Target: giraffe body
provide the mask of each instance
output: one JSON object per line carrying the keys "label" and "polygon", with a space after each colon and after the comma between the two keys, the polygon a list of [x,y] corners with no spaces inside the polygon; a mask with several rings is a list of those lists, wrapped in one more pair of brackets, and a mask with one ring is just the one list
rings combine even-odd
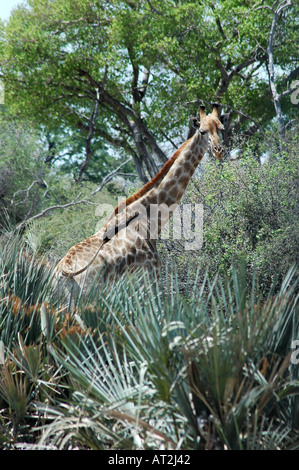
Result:
{"label": "giraffe body", "polygon": [[218,131],[224,129],[218,117],[218,106],[214,105],[214,109],[210,116],[206,115],[202,106],[200,113],[200,124],[195,117],[191,119],[196,130],[195,134],[179,148],[158,174],[138,192],[119,205],[110,216],[106,225],[95,234],[71,248],[64,258],[59,262],[55,270],[56,275],[73,279],[80,288],[91,284],[101,272],[104,281],[116,280],[126,272],[131,272],[137,269],[142,268],[157,275],[159,268],[159,259],[156,247],[156,238],[168,220],[182,196],[196,168],[209,146],[217,159],[222,157],[222,149],[219,138]]}

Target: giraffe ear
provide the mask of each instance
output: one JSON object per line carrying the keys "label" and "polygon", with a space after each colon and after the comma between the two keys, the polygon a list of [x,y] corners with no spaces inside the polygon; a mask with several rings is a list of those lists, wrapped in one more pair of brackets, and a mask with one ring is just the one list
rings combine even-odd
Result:
{"label": "giraffe ear", "polygon": [[200,123],[196,117],[191,117],[193,118],[190,118],[191,127],[194,129],[198,129],[200,127]]}
{"label": "giraffe ear", "polygon": [[219,103],[215,103],[217,102],[213,103],[213,109],[212,114],[216,115],[217,117],[218,115],[219,105],[220,107]]}

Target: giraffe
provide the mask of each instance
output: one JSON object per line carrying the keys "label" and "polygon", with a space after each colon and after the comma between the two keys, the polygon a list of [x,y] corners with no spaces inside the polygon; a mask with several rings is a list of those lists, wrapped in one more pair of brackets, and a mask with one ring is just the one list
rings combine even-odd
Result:
{"label": "giraffe", "polygon": [[[224,129],[219,113],[219,105],[215,102],[210,116],[206,114],[204,105],[200,105],[200,120],[191,117],[191,125],[195,132],[193,136],[183,143],[152,180],[147,183],[137,192],[118,205],[113,212],[104,226],[98,232],[72,247],[55,268],[55,277],[65,278],[74,283],[78,288],[82,289],[91,284],[101,271],[104,281],[118,280],[125,272],[129,273],[139,268],[158,276],[159,272],[159,259],[156,247],[156,238],[175,210],[196,168],[209,147],[214,157],[221,160],[223,153],[223,148],[220,142],[219,131]],[[152,214],[152,208],[156,209],[154,218]]]}

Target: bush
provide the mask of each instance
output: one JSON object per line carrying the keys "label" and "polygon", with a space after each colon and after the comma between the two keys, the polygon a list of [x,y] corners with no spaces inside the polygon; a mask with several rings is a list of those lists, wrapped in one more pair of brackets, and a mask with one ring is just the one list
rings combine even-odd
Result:
{"label": "bush", "polygon": [[286,143],[283,155],[271,155],[261,168],[255,153],[248,148],[243,149],[242,157],[234,162],[227,160],[220,162],[211,159],[200,166],[202,173],[193,179],[183,202],[201,202],[204,207],[203,246],[198,252],[184,253],[178,242],[160,243],[161,254],[178,262],[180,279],[185,280],[188,271],[192,276],[200,264],[202,276],[208,268],[211,274],[230,272],[235,261],[243,256],[247,261],[249,277],[254,272],[259,278],[261,288],[267,291],[272,283],[274,274],[279,272],[281,276],[285,275],[291,265],[298,265],[299,256],[298,179],[298,160],[294,143]]}
{"label": "bush", "polygon": [[41,141],[41,137],[39,133],[30,126],[20,122],[10,116],[8,112],[3,112],[0,108],[0,231],[7,228],[6,225],[8,223],[13,225],[23,220],[26,215],[40,209],[42,199],[39,195],[45,193],[46,187],[44,181],[49,172],[49,168],[42,163],[45,155]]}
{"label": "bush", "polygon": [[[117,195],[125,190],[112,184],[106,186],[91,198],[90,194],[98,188],[100,179],[112,170],[114,159],[106,155],[100,166],[100,152],[96,153],[95,161],[92,165],[92,177],[87,181],[76,182],[72,173],[71,164],[72,160],[69,155],[68,165],[50,165],[46,163],[48,154],[45,135],[27,123],[19,120],[10,115],[8,110],[0,109],[0,234],[8,229],[13,231],[20,223],[30,220],[31,217],[41,213],[50,207],[58,206],[85,199],[89,200],[90,204],[80,204],[64,209],[57,209],[47,212],[45,216],[23,226],[21,231],[28,243],[36,254],[42,255],[46,254],[54,261],[64,255],[71,246],[94,233],[99,220],[95,213],[98,204],[108,204],[113,208],[117,203]],[[67,147],[72,139],[75,147],[78,142],[78,136],[74,136],[63,142]],[[63,144],[59,141],[58,151]]]}
{"label": "bush", "polygon": [[298,367],[292,359],[292,341],[298,338],[299,325],[298,306],[298,281],[295,270],[290,270],[280,285],[273,285],[267,296],[263,296],[255,279],[251,284],[247,284],[245,265],[233,268],[229,277],[205,277],[203,282],[190,286],[188,299],[180,294],[174,275],[172,289],[161,289],[157,283],[148,279],[141,286],[139,273],[110,287],[97,285],[69,311],[60,308],[57,293],[51,289],[50,274],[45,266],[27,255],[19,241],[11,238],[0,252],[0,262],[4,270],[0,285],[0,393],[1,403],[0,445],[4,449],[226,449],[299,449],[299,384]]}

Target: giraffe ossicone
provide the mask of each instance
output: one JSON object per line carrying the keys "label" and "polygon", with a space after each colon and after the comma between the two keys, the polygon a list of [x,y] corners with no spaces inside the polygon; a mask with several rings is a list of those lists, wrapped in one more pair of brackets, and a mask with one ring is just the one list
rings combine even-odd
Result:
{"label": "giraffe ossicone", "polygon": [[159,259],[156,247],[156,240],[162,229],[169,220],[183,195],[190,180],[196,168],[206,152],[209,148],[216,159],[221,159],[223,155],[223,148],[220,140],[219,133],[224,127],[218,114],[219,105],[215,103],[211,115],[206,115],[204,106],[200,106],[200,120],[191,117],[191,124],[195,131],[194,135],[185,142],[181,146],[166,163],[153,179],[145,185],[136,193],[119,204],[112,213],[105,225],[98,232],[72,247],[55,268],[56,276],[75,280],[79,287],[88,286],[101,273],[104,280],[117,280],[125,273],[141,268],[154,274],[158,274],[159,268]]}

